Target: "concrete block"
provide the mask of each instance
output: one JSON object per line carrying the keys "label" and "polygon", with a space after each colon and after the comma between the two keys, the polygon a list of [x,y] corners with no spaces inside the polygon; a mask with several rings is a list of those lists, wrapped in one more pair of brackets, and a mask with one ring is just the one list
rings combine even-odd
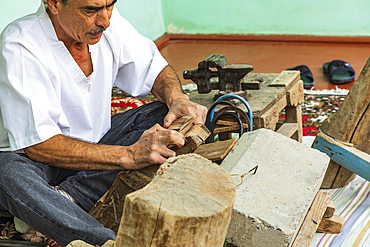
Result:
{"label": "concrete block", "polygon": [[[260,129],[255,131],[244,134],[221,164],[222,167],[229,171],[237,185],[242,179],[242,184],[238,186],[230,225],[227,236],[227,241],[237,247],[270,247],[290,246],[295,238],[314,199],[319,189],[325,174],[330,159],[327,155],[289,138],[270,130]],[[246,172],[258,165],[257,172],[248,174],[241,178]]]}

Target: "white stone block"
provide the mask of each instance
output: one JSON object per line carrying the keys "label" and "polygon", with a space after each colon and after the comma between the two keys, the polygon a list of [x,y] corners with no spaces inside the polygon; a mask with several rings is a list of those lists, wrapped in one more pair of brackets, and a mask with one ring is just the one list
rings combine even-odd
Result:
{"label": "white stone block", "polygon": [[228,242],[238,247],[270,247],[290,246],[295,238],[312,203],[321,185],[330,159],[327,155],[273,131],[265,129],[261,129],[251,132],[245,133],[222,163],[222,167],[229,171],[238,184],[242,175],[258,165],[257,174],[249,173],[242,178],[242,184],[238,186],[232,217],[227,237]]}

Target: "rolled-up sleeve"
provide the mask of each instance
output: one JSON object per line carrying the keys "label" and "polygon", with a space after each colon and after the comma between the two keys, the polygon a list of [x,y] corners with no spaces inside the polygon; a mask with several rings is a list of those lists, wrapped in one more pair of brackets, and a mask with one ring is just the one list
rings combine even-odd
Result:
{"label": "rolled-up sleeve", "polygon": [[112,16],[112,29],[108,30],[114,34],[120,33],[123,36],[118,39],[123,41],[119,46],[119,51],[117,55],[118,63],[118,74],[115,83],[121,89],[135,97],[141,98],[146,96],[150,91],[157,76],[168,64],[161,54],[153,41],[143,36],[132,27],[124,18],[120,16],[116,8]]}

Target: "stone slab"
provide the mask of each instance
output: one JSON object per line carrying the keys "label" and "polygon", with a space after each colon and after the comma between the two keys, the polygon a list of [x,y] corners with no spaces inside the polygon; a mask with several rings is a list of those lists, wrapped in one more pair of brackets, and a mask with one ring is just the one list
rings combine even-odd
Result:
{"label": "stone slab", "polygon": [[[237,184],[241,183],[238,187],[231,221],[227,237],[227,241],[237,247],[245,247],[249,246],[260,247],[286,247],[292,244],[313,201],[319,189],[325,174],[330,159],[327,155],[271,130],[261,129],[244,134],[221,164],[222,167],[229,171]],[[246,172],[259,165],[255,174],[250,173],[241,178]]]}

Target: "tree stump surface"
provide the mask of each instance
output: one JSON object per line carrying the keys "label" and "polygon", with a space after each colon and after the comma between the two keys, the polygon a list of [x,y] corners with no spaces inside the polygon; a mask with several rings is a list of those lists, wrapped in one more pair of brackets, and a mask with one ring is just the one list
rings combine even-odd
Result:
{"label": "tree stump surface", "polygon": [[189,154],[171,158],[160,167],[153,179],[146,187],[128,195],[125,200],[124,210],[116,241],[117,246],[197,246],[222,247],[224,243],[228,229],[236,193],[235,184],[229,173],[218,165],[196,154]]}

